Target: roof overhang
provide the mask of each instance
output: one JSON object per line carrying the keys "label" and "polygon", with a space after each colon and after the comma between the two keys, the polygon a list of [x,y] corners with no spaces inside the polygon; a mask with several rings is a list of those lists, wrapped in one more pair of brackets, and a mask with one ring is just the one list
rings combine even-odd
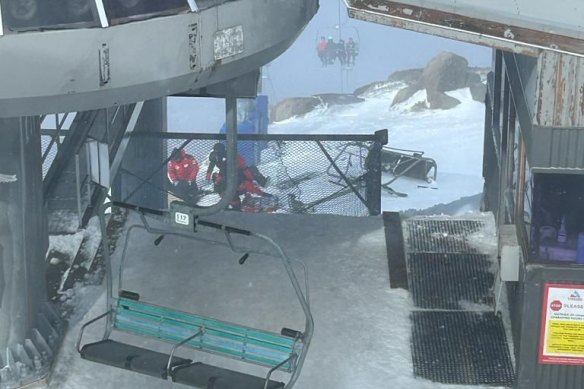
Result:
{"label": "roof overhang", "polygon": [[511,1],[495,0],[483,4],[470,0],[403,0],[399,2],[387,0],[345,0],[349,16],[353,18],[476,44],[482,45],[532,56],[537,56],[541,50],[547,50],[584,57],[584,32],[581,21],[584,17],[584,6],[578,4],[582,0],[566,0],[551,2],[544,0],[519,0]]}

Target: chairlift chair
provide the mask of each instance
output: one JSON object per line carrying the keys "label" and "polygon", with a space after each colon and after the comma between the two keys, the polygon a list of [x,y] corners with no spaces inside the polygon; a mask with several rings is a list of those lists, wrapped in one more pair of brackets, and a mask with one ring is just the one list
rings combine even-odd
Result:
{"label": "chairlift chair", "polygon": [[[111,204],[104,205],[99,213],[102,236],[102,250],[106,267],[107,291],[106,312],[89,321],[82,326],[76,345],[78,351],[84,359],[203,389],[288,389],[293,387],[301,371],[313,333],[313,319],[310,311],[306,268],[300,263],[304,272],[304,291],[300,286],[290,260],[279,245],[267,236],[250,231],[196,219],[192,207],[184,203],[174,202],[168,212],[147,209],[120,203],[113,204],[130,210],[139,214],[142,224],[130,226],[126,235],[119,271],[117,298],[113,294],[113,271],[108,249],[109,245],[106,228],[105,211]],[[128,241],[134,229],[142,229],[159,236],[153,243],[157,246],[166,234],[226,246],[233,251],[244,254],[238,262],[243,265],[253,251],[237,247],[231,238],[234,234],[247,237],[254,237],[268,244],[276,254],[270,254],[280,259],[294,289],[305,316],[305,329],[301,331],[283,328],[280,334],[248,327],[153,304],[142,300],[138,292],[123,290],[123,277],[124,263],[128,253]],[[268,368],[265,376],[261,377],[199,362],[193,357],[177,357],[177,350],[186,348],[217,355]],[[169,352],[160,352],[110,339],[112,331],[127,333],[170,343]],[[85,328],[105,318],[105,329],[102,339],[96,342],[81,345]],[[195,230],[200,226],[215,230],[225,237],[225,241],[198,237]],[[272,375],[276,370],[290,373],[287,383],[272,380]],[[152,227],[146,216],[163,221],[172,227],[161,229]]]}
{"label": "chairlift chair", "polygon": [[393,189],[390,185],[401,177],[405,176],[411,178],[422,180],[428,183],[436,181],[437,175],[437,163],[433,158],[423,157],[424,151],[418,151],[401,149],[384,146],[381,152],[381,163],[383,171],[392,173],[393,178],[380,186],[392,195],[400,197],[407,197],[406,193],[399,192]]}
{"label": "chairlift chair", "polygon": [[[348,25],[341,25],[341,26],[318,28],[315,39],[315,48],[323,36],[328,41],[330,37],[337,45],[341,39],[346,44],[351,37],[355,45],[355,57],[351,66],[347,66],[350,64],[343,65],[343,69],[350,70],[355,63],[355,59],[359,54],[361,43],[359,31],[356,27]],[[327,63],[327,65],[333,65],[337,58],[336,54],[335,54],[331,63]]]}
{"label": "chairlift chair", "polygon": [[407,150],[384,146],[381,153],[382,170],[393,174],[395,178],[404,176],[429,182],[435,181],[437,176],[437,165],[435,160],[424,156],[424,151]]}

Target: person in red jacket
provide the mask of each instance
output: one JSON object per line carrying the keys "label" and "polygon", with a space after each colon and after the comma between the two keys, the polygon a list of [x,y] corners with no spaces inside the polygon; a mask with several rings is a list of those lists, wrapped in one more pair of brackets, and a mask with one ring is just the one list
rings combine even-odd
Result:
{"label": "person in red jacket", "polygon": [[324,36],[322,36],[317,44],[317,54],[322,63],[322,66],[326,67],[328,63],[327,53],[328,47],[328,43]]}
{"label": "person in red jacket", "polygon": [[174,188],[172,190],[176,195],[186,200],[190,200],[198,191],[196,180],[199,170],[199,165],[197,161],[193,156],[189,154],[183,149],[180,150],[175,148],[173,151],[168,167],[168,178],[171,184]]}

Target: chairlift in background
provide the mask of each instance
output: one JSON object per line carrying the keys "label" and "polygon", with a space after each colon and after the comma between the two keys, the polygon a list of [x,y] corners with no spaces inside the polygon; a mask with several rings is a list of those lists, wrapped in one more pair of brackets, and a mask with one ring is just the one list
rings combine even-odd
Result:
{"label": "chairlift in background", "polygon": [[349,25],[337,25],[333,27],[327,27],[319,29],[316,36],[315,41],[316,52],[321,62],[323,67],[331,66],[338,62],[343,70],[351,70],[354,66],[360,50],[361,43],[358,29]]}

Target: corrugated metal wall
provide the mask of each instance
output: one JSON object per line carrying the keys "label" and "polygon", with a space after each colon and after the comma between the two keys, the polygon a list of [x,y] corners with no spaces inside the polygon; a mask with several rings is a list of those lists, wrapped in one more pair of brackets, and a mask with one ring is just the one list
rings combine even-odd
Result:
{"label": "corrugated metal wall", "polygon": [[532,136],[530,165],[535,168],[574,169],[582,170],[581,173],[584,173],[584,128],[556,128],[533,126]]}

